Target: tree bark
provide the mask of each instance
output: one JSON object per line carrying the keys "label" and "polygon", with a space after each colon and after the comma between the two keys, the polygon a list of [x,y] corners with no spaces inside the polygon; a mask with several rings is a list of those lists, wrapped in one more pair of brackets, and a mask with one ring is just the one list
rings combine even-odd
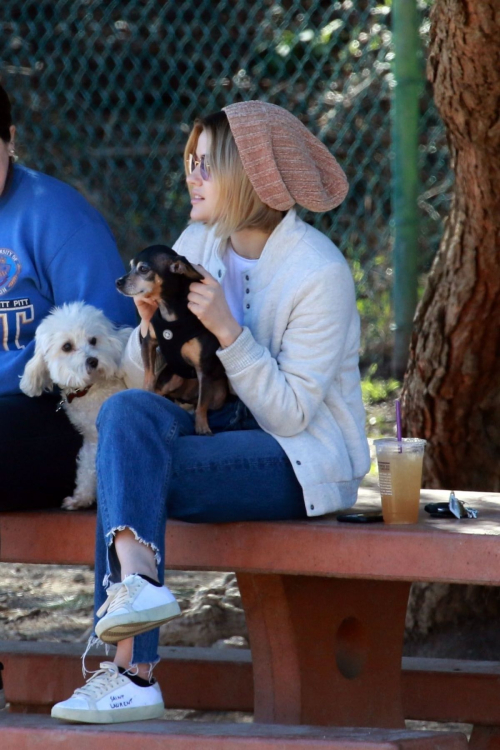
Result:
{"label": "tree bark", "polygon": [[427,438],[428,443],[424,467],[424,482],[427,487],[495,491],[500,490],[500,6],[497,0],[436,0],[431,17],[431,37],[427,73],[434,86],[434,98],[447,129],[456,181],[454,199],[442,242],[429,276],[425,292],[417,310],[402,398],[405,434]]}

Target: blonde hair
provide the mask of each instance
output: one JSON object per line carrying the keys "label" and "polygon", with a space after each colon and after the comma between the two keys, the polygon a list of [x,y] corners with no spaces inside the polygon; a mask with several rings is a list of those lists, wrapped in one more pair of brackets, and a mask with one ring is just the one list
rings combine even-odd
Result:
{"label": "blonde hair", "polygon": [[187,142],[184,154],[187,174],[187,160],[191,154],[195,155],[200,134],[204,129],[210,137],[210,153],[208,157],[211,178],[218,182],[219,194],[214,217],[208,224],[215,227],[216,235],[226,240],[234,233],[250,227],[271,233],[283,218],[283,213],[268,206],[260,200],[245,171],[225,113],[219,112],[196,120]]}

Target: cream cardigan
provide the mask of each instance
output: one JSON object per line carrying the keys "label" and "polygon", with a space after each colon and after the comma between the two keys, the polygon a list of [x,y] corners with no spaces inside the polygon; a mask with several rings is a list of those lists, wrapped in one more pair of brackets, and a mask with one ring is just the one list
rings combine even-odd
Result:
{"label": "cream cardigan", "polygon": [[[218,354],[233,389],[251,411],[260,426],[277,440],[289,458],[303,490],[307,514],[313,517],[354,505],[360,481],[370,467],[369,451],[364,428],[365,418],[358,365],[359,323],[353,280],[346,261],[334,244],[324,235],[301,220],[292,208],[270,237],[258,262],[252,270],[245,273],[244,329],[236,341]],[[199,223],[188,226],[173,248],[194,263],[199,263],[221,282],[226,272],[222,257],[225,248],[212,230]],[[137,329],[129,340],[124,357],[125,378],[129,387],[142,387],[142,364]]]}

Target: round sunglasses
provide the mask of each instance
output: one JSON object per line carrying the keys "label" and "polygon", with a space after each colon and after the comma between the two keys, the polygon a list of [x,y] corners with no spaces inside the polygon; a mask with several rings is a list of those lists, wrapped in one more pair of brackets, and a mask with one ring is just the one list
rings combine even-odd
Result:
{"label": "round sunglasses", "polygon": [[206,155],[204,155],[198,160],[194,155],[190,154],[186,161],[187,170],[188,174],[192,174],[197,167],[200,166],[200,173],[202,180],[207,181],[210,179],[210,165],[208,164]]}

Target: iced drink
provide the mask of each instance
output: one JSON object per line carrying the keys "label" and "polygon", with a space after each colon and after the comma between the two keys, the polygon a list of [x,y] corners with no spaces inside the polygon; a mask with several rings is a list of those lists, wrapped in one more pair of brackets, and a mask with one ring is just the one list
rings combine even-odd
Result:
{"label": "iced drink", "polygon": [[383,439],[374,441],[376,447],[383,518],[387,524],[409,524],[418,522],[419,505],[424,451],[426,441],[421,439],[405,438],[399,440],[395,439]]}

